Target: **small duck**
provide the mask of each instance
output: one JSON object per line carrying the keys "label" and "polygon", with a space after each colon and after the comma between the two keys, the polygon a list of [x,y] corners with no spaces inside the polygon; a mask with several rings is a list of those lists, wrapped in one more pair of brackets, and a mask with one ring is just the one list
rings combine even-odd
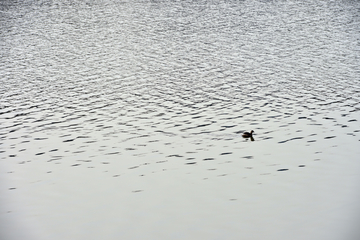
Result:
{"label": "small duck", "polygon": [[248,132],[244,132],[242,135],[242,137],[247,138],[252,138],[252,135],[254,132],[252,129],[250,133]]}

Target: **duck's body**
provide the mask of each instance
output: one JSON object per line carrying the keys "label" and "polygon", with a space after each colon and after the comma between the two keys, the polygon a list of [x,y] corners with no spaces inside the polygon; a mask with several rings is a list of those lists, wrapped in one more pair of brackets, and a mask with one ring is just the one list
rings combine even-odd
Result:
{"label": "duck's body", "polygon": [[245,132],[241,135],[243,136],[241,137],[248,138],[252,137],[252,134],[255,132],[252,130],[249,132]]}

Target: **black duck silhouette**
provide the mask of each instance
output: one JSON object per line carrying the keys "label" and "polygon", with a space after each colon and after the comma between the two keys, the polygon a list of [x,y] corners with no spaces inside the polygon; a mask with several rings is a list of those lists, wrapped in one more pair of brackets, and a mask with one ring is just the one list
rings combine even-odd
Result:
{"label": "black duck silhouette", "polygon": [[255,132],[252,130],[249,132],[244,132],[242,135],[243,138],[252,138],[252,134]]}

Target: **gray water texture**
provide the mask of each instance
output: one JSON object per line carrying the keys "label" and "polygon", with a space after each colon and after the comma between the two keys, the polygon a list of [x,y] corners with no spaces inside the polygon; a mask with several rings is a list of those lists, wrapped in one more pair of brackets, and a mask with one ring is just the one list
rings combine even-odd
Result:
{"label": "gray water texture", "polygon": [[[210,136],[231,134],[252,128],[263,137],[267,137],[260,123],[271,121],[280,123],[286,118],[308,117],[328,113],[335,109],[347,116],[359,110],[360,43],[359,1],[122,1],[1,1],[1,87],[1,131],[3,153],[20,150],[22,141],[39,144],[52,137],[62,140],[57,148],[64,151],[73,139],[76,146],[85,150],[89,148],[102,156],[104,148],[95,149],[80,141],[102,142],[107,140],[106,149],[119,142],[134,138],[141,142],[146,142],[148,138],[162,138],[177,135],[202,140]],[[37,134],[47,135],[40,140],[33,137]],[[11,150],[6,146],[10,143],[17,150]],[[120,154],[123,150],[120,145],[116,145]],[[276,125],[273,131],[282,131]]]}
{"label": "gray water texture", "polygon": [[[139,175],[160,172],[170,168],[182,171],[208,164],[227,163],[235,168],[239,162],[262,159],[263,174],[277,174],[279,170],[289,173],[300,164],[305,172],[308,165],[332,155],[334,162],[343,158],[343,152],[349,160],[356,161],[359,151],[360,69],[360,1],[242,1],[238,0],[208,1],[170,1],[153,0],[117,1],[113,0],[59,1],[12,1],[2,0],[0,5],[0,159],[5,164],[19,164],[23,167],[41,164],[44,172],[56,171],[58,164],[68,168],[95,169],[107,170],[109,176],[120,177],[134,171]],[[242,139],[241,132],[255,130],[254,141]],[[206,166],[200,178],[216,176]],[[251,171],[252,163],[247,162],[243,167]],[[135,193],[148,190],[129,187]],[[287,155],[280,155],[288,149],[293,149]],[[149,164],[154,166],[151,171],[145,169]]]}

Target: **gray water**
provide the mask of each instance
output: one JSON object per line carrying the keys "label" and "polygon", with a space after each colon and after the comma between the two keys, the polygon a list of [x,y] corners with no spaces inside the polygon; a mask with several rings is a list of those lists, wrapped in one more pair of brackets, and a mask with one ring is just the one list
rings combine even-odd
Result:
{"label": "gray water", "polygon": [[[132,1],[98,0],[78,1],[25,1],[0,1],[0,140],[0,226],[2,239],[315,239],[359,239],[360,157],[360,1],[354,1]],[[241,137],[241,132],[255,130],[253,141]]]}

